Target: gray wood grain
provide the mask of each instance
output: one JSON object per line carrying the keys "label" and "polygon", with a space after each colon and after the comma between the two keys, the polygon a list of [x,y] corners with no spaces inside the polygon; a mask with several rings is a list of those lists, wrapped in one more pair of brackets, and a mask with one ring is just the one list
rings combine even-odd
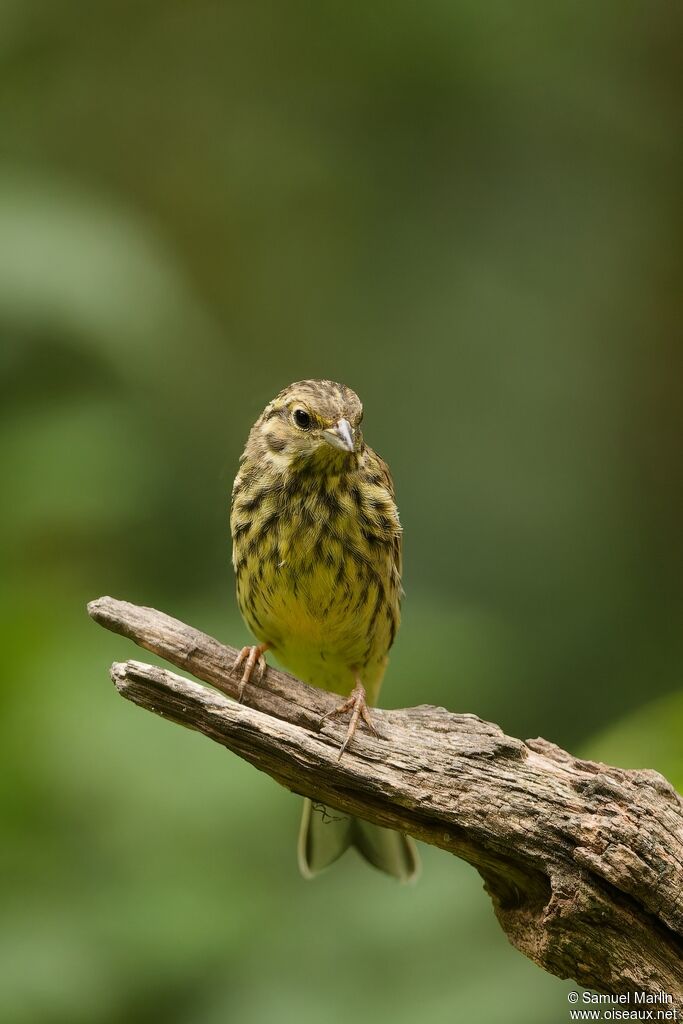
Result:
{"label": "gray wood grain", "polygon": [[270,666],[262,685],[247,687],[244,704],[235,703],[238,680],[229,674],[236,650],[159,611],[104,597],[87,606],[92,619],[217,688],[211,689],[164,669],[133,661],[112,665],[111,676],[121,696],[156,714],[200,732],[239,755],[289,789],[377,823],[397,828],[466,860],[480,872],[500,924],[515,947],[551,973],[604,993],[643,992],[653,996],[663,991],[673,998],[672,1006],[683,1010],[683,800],[658,772],[627,770],[579,759],[543,739],[519,740],[477,717],[428,706],[372,713],[382,738],[360,730],[341,760],[337,753],[346,728],[344,721],[330,721],[319,730],[320,719],[339,699]]}

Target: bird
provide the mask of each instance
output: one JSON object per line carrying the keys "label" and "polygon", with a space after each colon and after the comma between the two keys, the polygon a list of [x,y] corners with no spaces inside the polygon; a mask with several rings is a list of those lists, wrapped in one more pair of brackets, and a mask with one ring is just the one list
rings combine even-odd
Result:
{"label": "bird", "polygon": [[[351,744],[360,722],[376,734],[369,708],[376,705],[390,650],[400,623],[402,551],[402,534],[389,467],[364,441],[361,429],[364,408],[353,389],[329,380],[302,380],[285,387],[265,408],[250,431],[233,486],[230,518],[238,607],[257,643],[242,647],[232,671],[240,674],[239,699],[243,699],[247,684],[258,684],[267,670],[265,652],[272,652],[278,663],[308,684],[339,694],[344,700],[323,718],[349,713],[351,719],[338,756]],[[306,799],[299,835],[298,860],[302,876],[312,879],[353,845],[370,864],[401,881],[415,880],[420,868],[415,842],[401,833],[365,822]]]}

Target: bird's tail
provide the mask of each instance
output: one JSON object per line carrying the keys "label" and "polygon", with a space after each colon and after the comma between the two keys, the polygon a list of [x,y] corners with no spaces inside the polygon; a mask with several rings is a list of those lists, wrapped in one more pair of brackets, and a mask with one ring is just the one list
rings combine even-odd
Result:
{"label": "bird's tail", "polygon": [[420,872],[420,861],[414,841],[403,834],[384,827],[373,825],[321,804],[305,799],[298,844],[298,858],[300,871],[305,878],[311,878],[323,871],[341,856],[349,846],[354,846],[370,864],[403,882],[414,881]]}

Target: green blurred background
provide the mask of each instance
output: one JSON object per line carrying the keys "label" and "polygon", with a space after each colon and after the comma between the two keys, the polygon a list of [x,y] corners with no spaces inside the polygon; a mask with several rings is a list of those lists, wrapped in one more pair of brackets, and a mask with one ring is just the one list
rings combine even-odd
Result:
{"label": "green blurred background", "polygon": [[545,974],[506,944],[476,872],[443,852],[425,848],[423,879],[401,889],[349,856],[315,884],[300,881],[294,858],[300,801],[220,748],[120,701],[107,678],[108,663],[137,654],[130,643],[99,630],[85,616],[85,601],[106,593],[162,608],[236,645],[249,639],[234,606],[227,519],[230,486],[248,428],[274,392],[299,377],[329,376],[354,386],[365,402],[365,435],[393,467],[405,533],[405,617],[382,695],[387,706],[429,702],[491,718],[517,736],[543,735],[575,751],[623,765],[656,767],[683,787],[681,374],[681,7],[647,2],[286,4],[1,0],[0,5],[0,352],[2,615],[0,1020],[9,1024],[108,1024],[127,1020],[181,1024],[449,1020],[538,1024],[566,1020],[566,984]]}

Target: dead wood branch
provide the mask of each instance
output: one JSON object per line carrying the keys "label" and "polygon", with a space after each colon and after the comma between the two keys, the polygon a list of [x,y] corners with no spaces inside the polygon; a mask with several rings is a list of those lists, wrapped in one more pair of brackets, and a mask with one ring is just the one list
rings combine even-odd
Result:
{"label": "dead wood branch", "polygon": [[374,712],[384,739],[360,730],[343,759],[336,757],[346,723],[331,721],[319,732],[319,720],[339,699],[271,667],[262,685],[247,687],[246,704],[236,704],[237,681],[229,672],[237,651],[161,612],[105,597],[89,604],[91,618],[216,688],[211,689],[163,669],[133,661],[112,666],[112,677],[120,694],[144,708],[200,732],[234,752],[293,791],[407,833],[465,859],[479,870],[499,921],[513,945],[548,971],[604,993],[668,993],[683,1010],[683,800],[663,777],[654,771],[627,770],[578,759],[542,738],[524,741],[506,736],[499,727],[469,715],[429,706]]}

